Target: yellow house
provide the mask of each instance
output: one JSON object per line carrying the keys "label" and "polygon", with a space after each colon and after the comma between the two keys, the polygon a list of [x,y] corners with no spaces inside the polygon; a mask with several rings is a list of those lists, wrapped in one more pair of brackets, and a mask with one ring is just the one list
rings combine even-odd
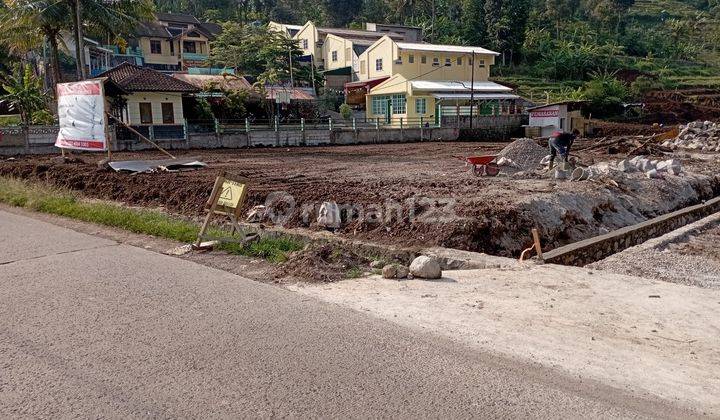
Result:
{"label": "yellow house", "polygon": [[304,26],[300,25],[296,25],[279,23],[279,22],[270,21],[268,24],[268,29],[273,30],[277,32],[283,33],[285,35],[289,38],[293,38],[296,33]]}
{"label": "yellow house", "polygon": [[192,67],[204,67],[210,53],[210,43],[220,31],[221,27],[215,23],[201,22],[192,15],[172,13],[156,13],[156,20],[141,23],[136,27],[134,36],[125,52],[119,50],[118,56],[141,56],[143,66],[163,71],[179,71]]}
{"label": "yellow house", "polygon": [[402,35],[391,32],[380,32],[350,29],[317,27],[312,21],[308,21],[294,36],[305,55],[313,55],[315,65],[325,70],[332,70],[343,67],[352,67],[353,59],[360,55],[364,50],[382,37],[400,40],[404,39]]}
{"label": "yellow house", "polygon": [[407,123],[416,124],[422,120],[431,124],[441,122],[441,116],[457,118],[470,115],[470,101],[473,101],[473,115],[512,113],[516,110],[514,102],[520,97],[512,93],[511,88],[489,81],[490,69],[498,53],[479,47],[415,43],[396,41],[384,36],[359,56],[359,79],[368,83],[381,79],[385,80],[371,88],[365,97],[367,118],[380,119],[397,124],[401,118]]}

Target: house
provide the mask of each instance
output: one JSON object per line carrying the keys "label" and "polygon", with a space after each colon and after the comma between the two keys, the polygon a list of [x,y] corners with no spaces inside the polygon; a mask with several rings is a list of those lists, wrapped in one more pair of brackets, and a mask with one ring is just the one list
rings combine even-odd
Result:
{"label": "house", "polygon": [[193,16],[185,14],[173,13],[155,13],[156,19],[152,21],[142,22],[137,25],[131,37],[127,41],[127,46],[109,45],[104,47],[114,50],[114,65],[126,62],[162,71],[181,71],[191,67],[206,67],[210,51],[210,43],[222,29],[219,25],[207,22],[202,22]]}
{"label": "house", "polygon": [[112,113],[118,117],[126,124],[131,126],[150,138],[184,138],[183,126],[185,117],[183,109],[183,97],[197,92],[201,89],[186,82],[146,67],[142,67],[128,63],[123,63],[116,67],[98,75],[98,78],[107,78],[126,93],[113,101]]}
{"label": "house", "polygon": [[582,136],[590,131],[590,125],[589,121],[583,114],[583,101],[562,101],[529,108],[529,122],[526,128],[526,135],[529,137],[546,137],[551,136],[554,131],[562,131],[571,132],[577,129]]}
{"label": "house", "polygon": [[350,29],[317,27],[313,22],[309,21],[292,37],[298,41],[299,46],[303,51],[304,55],[312,57],[312,61],[324,74],[326,81],[326,87],[342,90],[345,83],[358,80],[359,61],[358,57],[379,39],[385,36],[398,40],[404,40],[404,35],[391,32],[380,32]]}
{"label": "house", "polygon": [[268,24],[268,29],[283,33],[289,38],[293,38],[302,27],[302,25],[298,25],[286,24],[270,21]]}
{"label": "house", "polygon": [[473,115],[494,115],[515,113],[519,111],[516,101],[521,98],[512,92],[511,88],[489,81],[490,69],[498,53],[479,47],[473,47],[403,42],[385,36],[363,51],[359,58],[359,81],[350,86],[357,89],[367,85],[365,98],[366,116],[373,119],[382,119],[389,122],[401,119],[415,122],[419,120],[441,122],[441,116],[457,120],[470,115],[470,101],[473,101]]}
{"label": "house", "polygon": [[365,24],[365,29],[372,32],[389,33],[393,33],[401,35],[403,40],[409,42],[423,42],[423,33],[422,28],[402,25],[373,23],[369,22]]}

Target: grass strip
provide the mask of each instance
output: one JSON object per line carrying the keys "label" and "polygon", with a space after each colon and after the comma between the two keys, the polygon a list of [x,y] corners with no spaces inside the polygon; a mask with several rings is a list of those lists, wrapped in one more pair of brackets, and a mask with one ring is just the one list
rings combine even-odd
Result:
{"label": "grass strip", "polygon": [[[152,210],[130,208],[108,203],[82,201],[78,195],[68,191],[12,178],[0,177],[0,202],[13,206],[97,224],[119,228],[136,233],[160,237],[186,243],[195,242],[200,227],[195,223]],[[303,245],[300,241],[287,237],[266,237],[247,244],[231,243],[221,243],[217,248],[233,254],[262,258],[274,263],[280,263],[286,260],[289,253],[302,249]],[[208,233],[211,237],[229,237],[228,233],[213,227]]]}

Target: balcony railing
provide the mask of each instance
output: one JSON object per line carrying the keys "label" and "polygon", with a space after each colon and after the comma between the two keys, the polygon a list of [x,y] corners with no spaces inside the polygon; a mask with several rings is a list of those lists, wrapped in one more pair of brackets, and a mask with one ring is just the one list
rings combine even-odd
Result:
{"label": "balcony railing", "polygon": [[205,61],[208,59],[208,55],[206,54],[193,53],[183,52],[182,55],[183,60],[196,61]]}

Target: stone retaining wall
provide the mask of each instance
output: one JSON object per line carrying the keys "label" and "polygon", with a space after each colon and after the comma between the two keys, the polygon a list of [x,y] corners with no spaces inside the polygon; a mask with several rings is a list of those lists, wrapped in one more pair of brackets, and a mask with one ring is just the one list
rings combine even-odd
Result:
{"label": "stone retaining wall", "polygon": [[553,250],[544,254],[544,262],[566,265],[583,266],[602,259],[625,249],[642,243],[650,239],[660,236],[701,219],[720,210],[720,196],[703,203],[692,206],[654,218],[644,222],[613,231],[607,234],[570,244]]}

